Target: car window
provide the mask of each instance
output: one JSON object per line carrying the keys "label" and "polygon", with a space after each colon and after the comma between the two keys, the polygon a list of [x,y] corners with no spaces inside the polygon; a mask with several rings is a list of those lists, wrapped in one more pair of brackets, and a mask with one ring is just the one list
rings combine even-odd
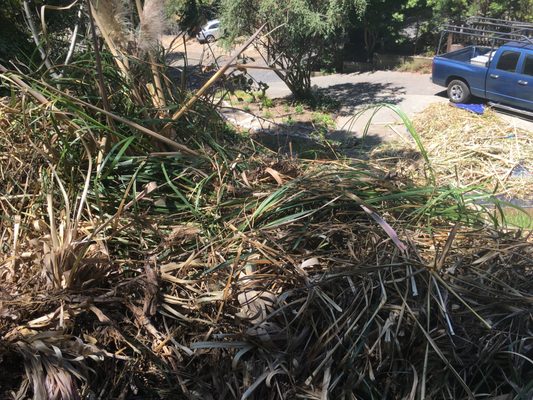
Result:
{"label": "car window", "polygon": [[504,51],[500,57],[496,69],[511,72],[515,72],[520,56],[520,52],[510,51]]}
{"label": "car window", "polygon": [[533,55],[527,55],[524,62],[523,74],[526,75],[533,76]]}
{"label": "car window", "polygon": [[212,25],[211,25],[209,29],[217,29],[219,26],[219,24],[217,23]]}

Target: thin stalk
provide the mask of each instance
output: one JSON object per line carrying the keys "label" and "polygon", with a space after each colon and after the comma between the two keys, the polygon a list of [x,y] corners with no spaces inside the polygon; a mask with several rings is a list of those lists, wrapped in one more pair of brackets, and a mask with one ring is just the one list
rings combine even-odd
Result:
{"label": "thin stalk", "polygon": [[41,41],[40,41],[38,32],[34,23],[30,8],[27,0],[23,0],[23,7],[25,14],[26,20],[34,41],[43,61],[45,65],[51,72],[51,76],[55,79],[61,77],[57,73],[53,72],[53,67],[50,61],[47,53],[43,47]]}
{"label": "thin stalk", "polygon": [[[87,0],[90,24],[96,65],[99,91],[102,99],[102,104],[105,111],[110,112],[110,107],[108,99],[108,94],[105,85],[100,53],[94,20],[90,0]],[[101,162],[105,153],[107,153],[109,145],[107,135],[103,134],[99,141],[99,149],[97,157],[97,169]],[[108,124],[113,131],[115,128],[112,118],[108,115],[105,116]]]}
{"label": "thin stalk", "polygon": [[73,54],[77,40],[77,36],[79,28],[79,22],[81,18],[82,10],[82,6],[81,3],[77,14],[77,21],[74,27],[71,37],[69,49],[65,58],[64,65],[68,65]]}
{"label": "thin stalk", "polygon": [[[223,67],[216,72],[197,92],[183,107],[172,116],[172,120],[175,121],[179,119],[188,111],[189,111],[196,102],[229,68],[233,64],[240,54],[246,50],[260,34],[267,24],[264,24],[256,31],[226,63]],[[170,121],[162,130],[166,131],[170,128],[172,123]]]}
{"label": "thin stalk", "polygon": [[188,57],[186,39],[184,34],[183,38],[184,50],[184,65],[182,70],[181,79],[181,88],[183,92],[185,91],[186,87],[186,78],[188,66]]}

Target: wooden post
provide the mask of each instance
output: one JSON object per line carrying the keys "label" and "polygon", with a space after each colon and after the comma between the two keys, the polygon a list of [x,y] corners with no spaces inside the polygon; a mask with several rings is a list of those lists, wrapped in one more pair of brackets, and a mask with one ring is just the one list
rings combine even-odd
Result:
{"label": "wooden post", "polygon": [[447,51],[445,52],[451,52],[453,43],[453,33],[449,33],[448,35],[447,42]]}

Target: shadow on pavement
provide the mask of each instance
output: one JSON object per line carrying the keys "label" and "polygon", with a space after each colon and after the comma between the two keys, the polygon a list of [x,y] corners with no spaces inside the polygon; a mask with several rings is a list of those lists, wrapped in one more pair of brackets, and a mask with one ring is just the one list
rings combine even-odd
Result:
{"label": "shadow on pavement", "polygon": [[349,83],[332,85],[327,88],[322,89],[323,93],[327,94],[342,105],[340,115],[347,115],[352,114],[360,107],[364,105],[370,105],[380,103],[398,104],[403,100],[401,96],[406,94],[405,88],[400,86],[396,86],[390,83],[377,83],[364,82],[360,83]]}

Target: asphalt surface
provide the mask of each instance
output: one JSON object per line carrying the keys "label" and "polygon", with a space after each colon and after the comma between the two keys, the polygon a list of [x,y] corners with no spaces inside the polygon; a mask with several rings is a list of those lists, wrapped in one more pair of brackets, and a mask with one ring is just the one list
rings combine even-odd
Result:
{"label": "asphalt surface", "polygon": [[[392,71],[376,71],[374,72],[343,74],[334,74],[312,78],[312,84],[340,102],[341,108],[336,120],[338,129],[351,133],[356,136],[361,136],[365,130],[369,119],[373,115],[370,127],[370,134],[380,141],[389,140],[405,130],[398,115],[389,109],[384,108],[374,115],[374,111],[364,111],[368,106],[384,103],[395,105],[409,117],[413,117],[432,103],[448,103],[445,88],[432,84],[430,75]],[[191,39],[187,44],[188,65],[222,65],[232,56],[215,43],[202,45]],[[247,72],[256,80],[266,83],[269,87],[266,94],[272,98],[280,98],[290,96],[290,91],[274,72],[265,70],[249,68]],[[501,117],[514,127],[533,131],[533,121],[514,114],[500,113]],[[244,53],[250,65],[266,66],[259,54],[253,48]],[[184,48],[181,44],[169,52],[175,57],[174,65],[178,66],[183,65]],[[172,38],[168,37],[162,40],[167,48]]]}

